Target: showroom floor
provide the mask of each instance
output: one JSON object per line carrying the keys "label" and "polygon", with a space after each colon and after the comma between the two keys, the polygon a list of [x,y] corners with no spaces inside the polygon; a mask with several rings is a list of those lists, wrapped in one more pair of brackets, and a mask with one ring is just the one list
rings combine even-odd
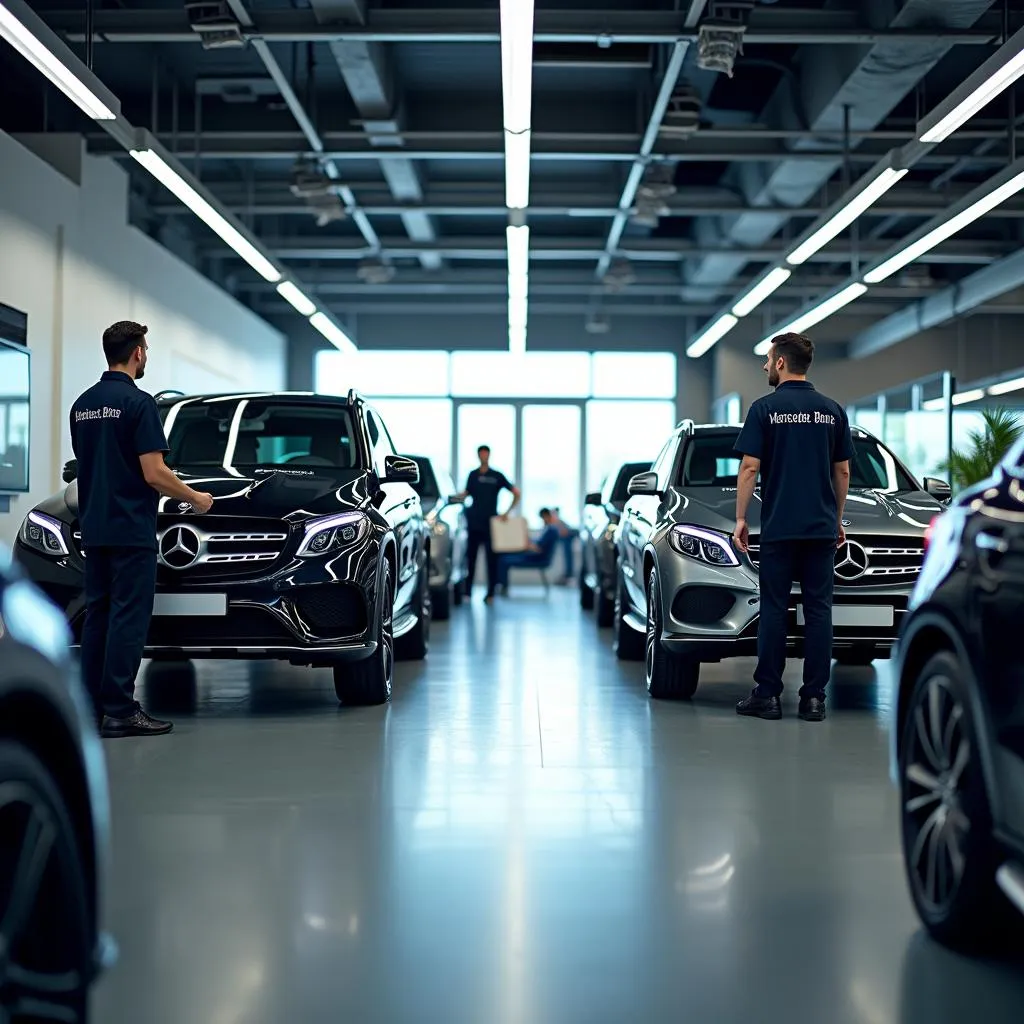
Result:
{"label": "showroom floor", "polygon": [[[906,895],[898,849],[896,802],[887,780],[887,671],[838,671],[827,723],[800,723],[791,697],[781,724],[737,719],[731,706],[747,689],[749,662],[708,667],[694,704],[653,704],[645,695],[639,666],[616,663],[608,639],[575,606],[575,593],[557,592],[548,600],[525,589],[492,609],[465,606],[436,631],[429,662],[400,668],[390,708],[338,709],[328,672],[264,665],[200,664],[197,700],[176,715],[177,729],[169,738],[108,742],[115,831],[108,923],[121,945],[121,962],[97,988],[96,1019],[106,1024],[314,1024],[322,1021],[541,1024],[653,1021],[866,1024],[1020,1020],[1024,983],[1021,965],[965,961],[933,945],[920,934]],[[166,703],[187,688],[179,674],[149,672],[145,690]]]}

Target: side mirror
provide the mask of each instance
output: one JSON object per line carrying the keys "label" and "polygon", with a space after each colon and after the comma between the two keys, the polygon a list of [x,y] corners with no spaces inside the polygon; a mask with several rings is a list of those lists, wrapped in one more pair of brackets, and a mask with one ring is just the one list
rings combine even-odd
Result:
{"label": "side mirror", "polygon": [[72,459],[65,463],[62,473],[62,478],[65,483],[70,483],[77,479],[78,471],[78,466],[77,459]]}
{"label": "side mirror", "polygon": [[593,492],[587,494],[585,498],[585,506],[599,506],[603,505],[602,497],[600,492]]}
{"label": "side mirror", "polygon": [[943,480],[937,478],[927,477],[923,480],[925,492],[942,502],[949,501],[952,496],[952,492],[950,484]]}
{"label": "side mirror", "polygon": [[384,472],[384,482],[391,483],[402,483],[415,484],[419,482],[420,476],[419,467],[415,460],[402,456],[390,455],[385,457]]}
{"label": "side mirror", "polygon": [[629,481],[627,488],[629,496],[660,496],[661,493],[658,487],[658,478],[656,473],[652,472],[645,472],[633,476]]}

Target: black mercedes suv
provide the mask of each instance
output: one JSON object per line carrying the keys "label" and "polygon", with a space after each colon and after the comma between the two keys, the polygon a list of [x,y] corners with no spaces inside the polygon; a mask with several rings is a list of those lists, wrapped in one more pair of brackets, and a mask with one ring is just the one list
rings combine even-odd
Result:
{"label": "black mercedes suv", "polygon": [[[417,463],[397,454],[379,414],[353,391],[347,399],[307,394],[256,393],[157,399],[168,442],[167,464],[188,482],[214,495],[213,509],[202,517],[175,499],[161,499],[158,527],[158,581],[146,656],[156,659],[219,658],[281,658],[292,663],[333,667],[337,696],[346,703],[381,703],[390,698],[394,658],[423,658],[427,649],[430,615],[428,573],[429,535],[414,486],[418,479]],[[74,462],[64,472],[70,486],[30,511],[20,530],[15,553],[29,574],[66,613],[77,641],[84,620],[83,553],[78,525]]]}
{"label": "black mercedes suv", "polygon": [[1024,656],[1019,636],[1024,606],[1024,444],[1014,447],[991,479],[963,493],[931,527],[926,558],[901,631],[896,662],[897,687],[892,735],[893,767],[900,793],[904,861],[912,898],[920,918],[936,938],[955,947],[978,948],[1006,942],[1007,931],[1024,935],[1024,888]]}

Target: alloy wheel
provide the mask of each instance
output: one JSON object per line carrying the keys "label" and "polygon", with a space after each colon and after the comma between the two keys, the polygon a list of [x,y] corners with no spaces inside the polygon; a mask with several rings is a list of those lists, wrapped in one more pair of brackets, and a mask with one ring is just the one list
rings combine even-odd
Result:
{"label": "alloy wheel", "polygon": [[387,692],[390,697],[392,687],[392,681],[395,658],[394,653],[393,621],[394,615],[394,594],[389,563],[386,563],[383,593],[383,606],[381,618],[381,639],[383,666]]}
{"label": "alloy wheel", "polygon": [[0,932],[0,1021],[28,1019],[73,1024],[84,1019],[85,994],[88,982],[81,965],[83,935],[73,925],[81,922],[83,914],[79,869],[72,848],[60,841],[60,824],[42,795],[30,783],[10,780],[0,785]]}
{"label": "alloy wheel", "polygon": [[653,570],[648,587],[646,644],[645,649],[646,673],[647,688],[650,689],[651,681],[653,677],[658,638],[660,632],[658,608],[659,599],[657,578]]}
{"label": "alloy wheel", "polygon": [[908,826],[908,865],[922,903],[931,914],[944,915],[956,897],[966,867],[966,851],[971,823],[963,805],[971,754],[970,739],[965,728],[964,710],[947,676],[935,675],[929,679],[919,699],[909,712],[912,717],[908,748],[905,753],[903,797]]}

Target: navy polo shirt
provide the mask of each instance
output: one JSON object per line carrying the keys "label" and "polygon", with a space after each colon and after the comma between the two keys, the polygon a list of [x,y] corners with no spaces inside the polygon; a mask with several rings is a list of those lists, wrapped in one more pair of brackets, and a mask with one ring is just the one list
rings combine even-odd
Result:
{"label": "navy polo shirt", "polygon": [[96,384],[81,395],[72,406],[70,420],[72,446],[78,462],[78,491],[82,541],[85,548],[103,546],[156,548],[156,532],[159,495],[143,478],[139,455],[167,451],[168,447],[155,401],[149,394],[139,390],[131,377],[123,372],[106,371]]}
{"label": "navy polo shirt", "polygon": [[852,459],[852,439],[845,410],[836,402],[819,393],[808,381],[785,381],[772,393],[753,402],[735,446],[737,452],[760,459],[761,489],[761,541],[837,539],[838,534],[838,514],[832,474],[834,463]]}
{"label": "navy polo shirt", "polygon": [[470,473],[465,489],[466,493],[472,498],[472,503],[466,507],[465,513],[468,526],[475,531],[485,531],[489,529],[491,519],[497,515],[498,500],[501,490],[512,490],[513,486],[503,474],[493,469],[483,472],[478,469]]}

